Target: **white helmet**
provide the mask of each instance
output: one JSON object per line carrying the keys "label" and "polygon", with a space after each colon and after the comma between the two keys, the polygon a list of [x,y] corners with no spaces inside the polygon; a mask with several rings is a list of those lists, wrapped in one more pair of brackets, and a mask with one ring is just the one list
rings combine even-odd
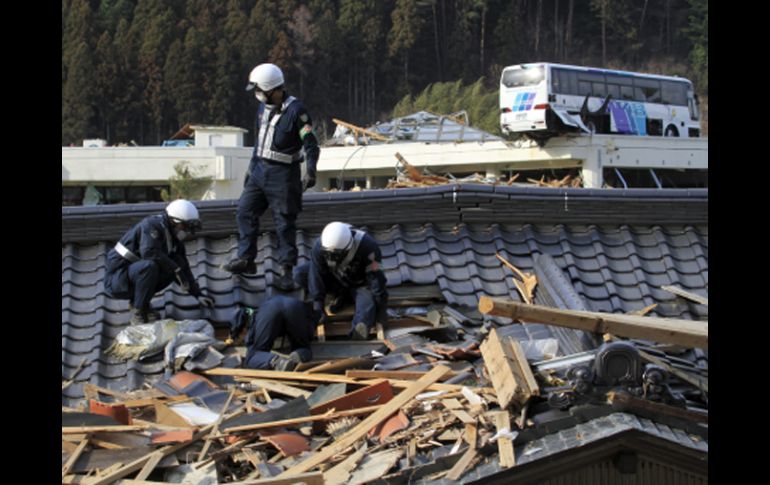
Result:
{"label": "white helmet", "polygon": [[249,76],[249,83],[246,88],[247,91],[250,91],[257,87],[263,92],[267,92],[284,84],[284,79],[283,74],[280,68],[274,64],[268,63],[264,63],[255,67],[251,72]]}
{"label": "white helmet", "polygon": [[333,222],[328,224],[324,229],[321,236],[321,247],[323,251],[336,255],[340,255],[345,253],[351,248],[353,237],[350,225],[342,222]]}
{"label": "white helmet", "polygon": [[201,224],[197,208],[189,201],[183,199],[179,199],[170,203],[165,210],[169,218],[176,223],[184,223],[194,230],[200,228]]}

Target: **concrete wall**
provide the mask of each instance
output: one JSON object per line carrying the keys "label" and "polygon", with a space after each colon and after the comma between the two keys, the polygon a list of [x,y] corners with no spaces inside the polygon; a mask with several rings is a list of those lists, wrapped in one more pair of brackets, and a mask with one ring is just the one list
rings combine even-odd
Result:
{"label": "concrete wall", "polygon": [[[708,170],[708,138],[689,139],[601,135],[552,138],[543,148],[531,143],[514,144],[501,141],[453,143],[399,143],[364,146],[322,147],[318,168],[317,190],[328,187],[330,179],[340,177],[365,179],[364,186],[371,188],[373,177],[395,177],[397,160],[394,154],[399,153],[411,164],[421,169],[426,166],[434,173],[455,173],[477,172],[487,175],[498,175],[507,170],[563,168],[581,168],[585,187],[597,188],[603,185],[602,172],[604,167],[698,169]],[[252,151],[252,147],[130,147],[78,148],[62,147],[62,185],[168,183],[168,178],[175,174],[173,166],[186,160],[196,167],[202,167],[202,175],[213,176],[212,188],[205,194],[206,199],[239,198]]]}

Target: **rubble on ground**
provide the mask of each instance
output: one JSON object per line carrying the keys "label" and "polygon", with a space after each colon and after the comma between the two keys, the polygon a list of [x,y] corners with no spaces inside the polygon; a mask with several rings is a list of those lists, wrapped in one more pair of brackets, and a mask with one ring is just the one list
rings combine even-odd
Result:
{"label": "rubble on ground", "polygon": [[[244,349],[236,345],[223,350],[211,365],[184,366],[184,358],[171,359],[172,372],[146,388],[124,393],[87,384],[81,407],[62,407],[62,483],[218,483],[282,483],[286,477],[300,483],[400,483],[477,480],[559,452],[548,445],[551,436],[565,434],[578,446],[607,436],[606,428],[629,429],[648,419],[687,437],[697,449],[708,439],[708,367],[686,358],[694,350],[707,349],[707,323],[647,317],[653,306],[628,315],[600,314],[531,304],[538,290],[535,276],[522,272],[497,255],[511,271],[522,301],[481,297],[478,308],[458,307],[431,298],[393,299],[388,322],[374,329],[372,337],[357,355],[354,346],[340,339],[350,326],[350,309],[339,312],[319,333],[327,343],[342,343],[348,353],[327,358],[320,354],[291,373],[230,367]],[[596,344],[584,352],[565,354],[559,340],[571,332],[585,332]],[[560,330],[555,338],[518,338],[519,333],[536,329],[539,322]],[[158,359],[164,359],[152,339],[143,348],[122,353],[133,358],[152,349]],[[594,435],[575,426],[594,421],[606,431]],[[707,304],[705,298],[673,287],[678,295]]]}

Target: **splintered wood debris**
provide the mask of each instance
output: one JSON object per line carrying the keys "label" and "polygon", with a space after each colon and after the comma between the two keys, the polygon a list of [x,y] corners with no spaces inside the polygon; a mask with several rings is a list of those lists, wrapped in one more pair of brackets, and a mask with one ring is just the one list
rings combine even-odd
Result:
{"label": "splintered wood debris", "polygon": [[[400,483],[423,478],[461,481],[481,463],[494,464],[502,469],[514,468],[530,439],[546,434],[532,418],[555,402],[557,408],[577,403],[621,406],[624,412],[653,414],[695,425],[707,423],[707,379],[670,366],[662,358],[639,354],[685,385],[695,383],[706,400],[705,411],[685,407],[656,380],[632,396],[609,386],[584,397],[568,367],[557,365],[546,373],[537,368],[544,362],[528,362],[523,346],[506,331],[507,326],[483,321],[484,313],[519,318],[593,331],[644,337],[662,342],[707,347],[707,323],[671,321],[648,317],[597,314],[550,309],[513,301],[482,297],[478,308],[452,307],[434,304],[398,310],[401,316],[384,325],[381,351],[373,355],[346,356],[307,363],[293,372],[218,367],[197,373],[179,372],[142,390],[122,392],[88,384],[81,407],[62,407],[62,484],[155,483],[255,483],[280,484],[365,483],[378,479]],[[522,299],[531,302],[536,279],[517,269],[498,254],[501,261],[514,272]],[[656,403],[644,398],[654,390]],[[605,346],[619,340],[613,334]]]}

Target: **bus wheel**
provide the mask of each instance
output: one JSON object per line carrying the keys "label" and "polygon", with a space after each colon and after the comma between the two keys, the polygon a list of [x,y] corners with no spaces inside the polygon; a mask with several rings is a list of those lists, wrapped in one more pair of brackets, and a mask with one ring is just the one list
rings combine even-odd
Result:
{"label": "bus wheel", "polygon": [[679,137],[679,135],[678,131],[676,127],[672,125],[670,125],[666,128],[664,136],[667,137]]}

